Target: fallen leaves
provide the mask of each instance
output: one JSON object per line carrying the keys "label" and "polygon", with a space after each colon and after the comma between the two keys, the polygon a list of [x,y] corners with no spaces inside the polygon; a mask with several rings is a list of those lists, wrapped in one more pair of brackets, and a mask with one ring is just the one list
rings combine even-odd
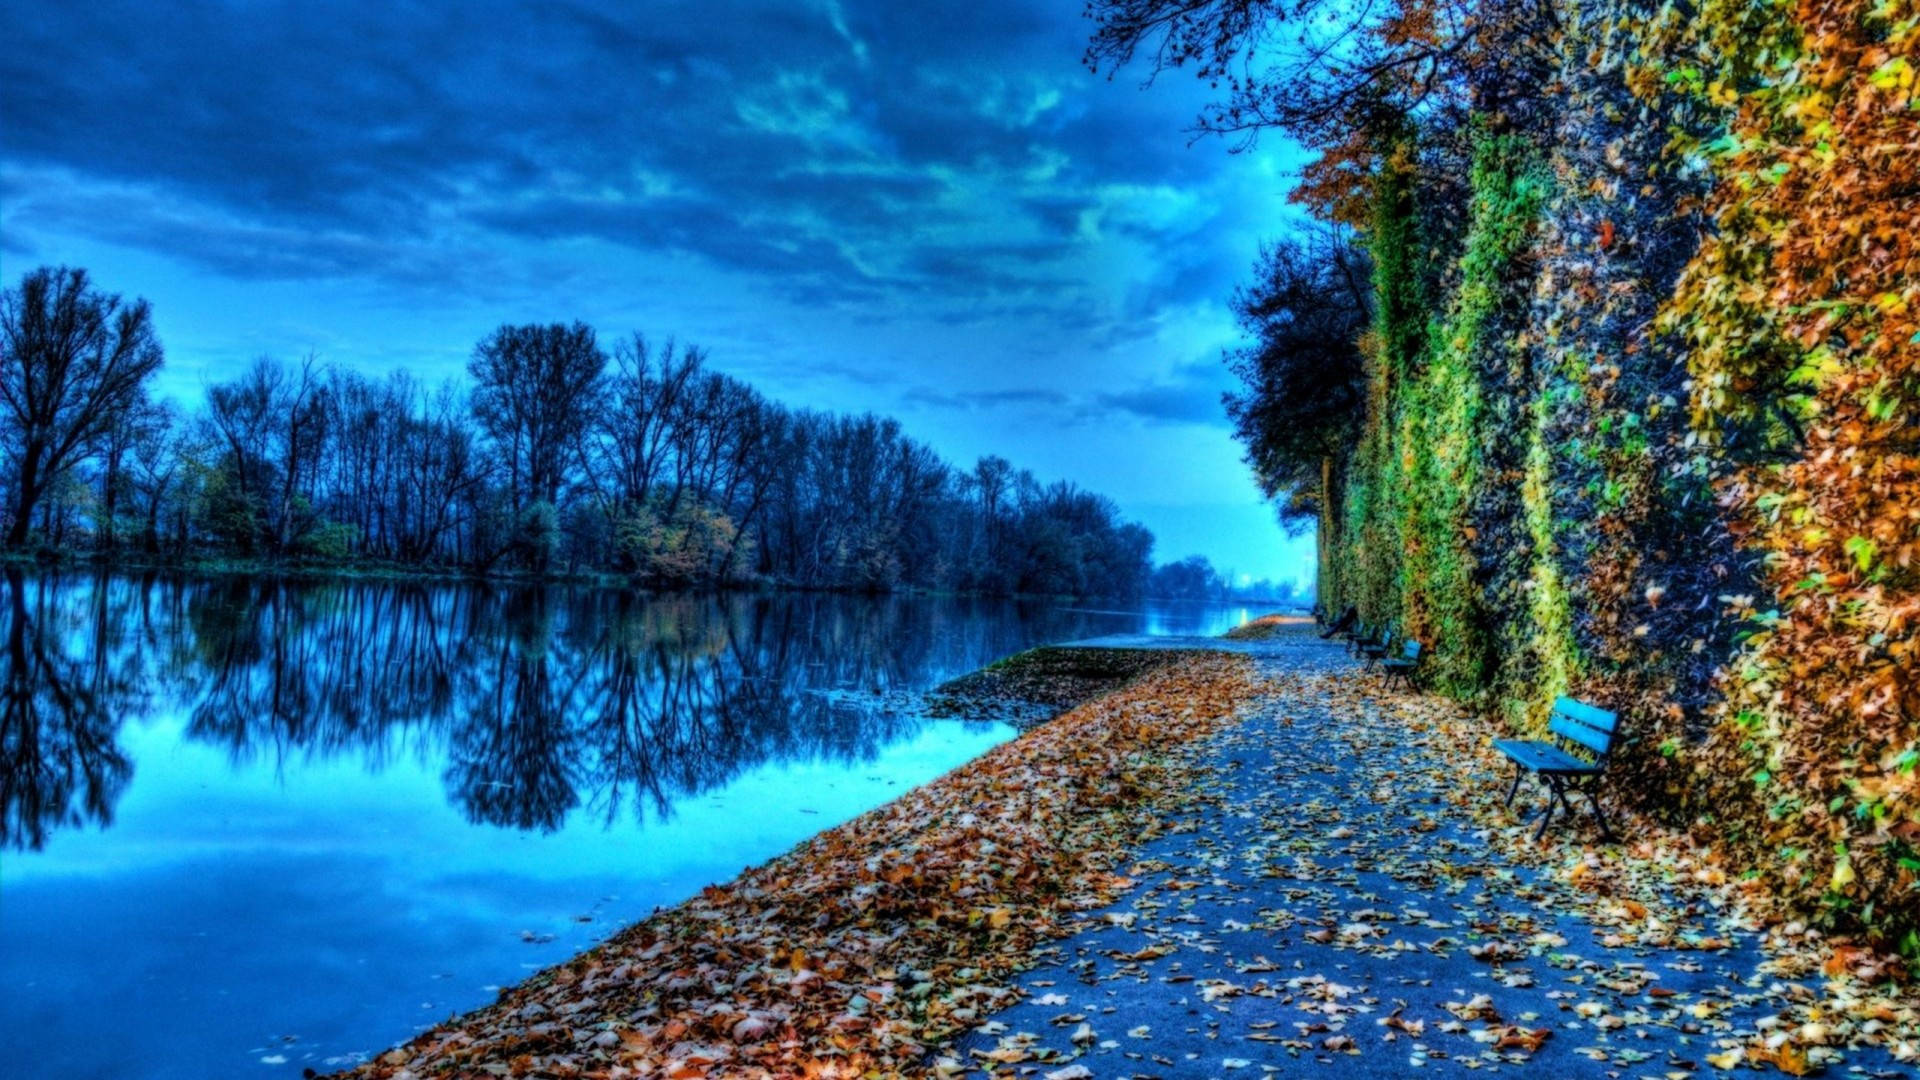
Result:
{"label": "fallen leaves", "polygon": [[[1537,846],[1499,803],[1502,777],[1479,724],[1440,700],[1379,692],[1371,681],[1332,677],[1256,682],[1244,661],[1185,658],[930,785],[620,935],[598,950],[531,980],[494,1007],[437,1030],[361,1069],[370,1078],[510,1068],[555,1077],[961,1075],[976,1066],[1065,1079],[1096,1074],[1076,1059],[1125,1054],[1164,1072],[1183,1059],[1222,1069],[1266,1069],[1271,1058],[1354,1056],[1414,1069],[1447,1058],[1468,1069],[1581,1055],[1625,1069],[1675,1033],[1694,1046],[1689,1059],[1793,1069],[1831,1066],[1848,1048],[1879,1044],[1906,1061],[1920,1026],[1914,995],[1891,986],[1882,954],[1782,923],[1771,927],[1769,965],[1750,982],[1711,980],[1739,932],[1751,943],[1750,890],[1722,873],[1709,845],[1643,820],[1624,823],[1628,844],[1598,850],[1573,826]],[[1008,977],[1075,928],[1092,937],[1072,975],[1029,981],[1027,1032],[1000,1019],[1017,995]],[[1462,986],[1437,986],[1411,1008],[1367,973],[1459,955]],[[1175,1016],[1117,1014],[1090,994],[1051,990],[1098,973],[1107,985],[1145,986],[1183,1006]],[[1264,1016],[1202,1058],[1168,1057],[1189,1007],[1203,1017]],[[1283,740],[1278,766],[1234,775],[1192,756],[1272,743]],[[1282,691],[1263,724],[1230,722],[1258,697]],[[1198,916],[1254,883],[1261,899]],[[1361,872],[1391,878],[1397,891],[1362,888]],[[1775,1011],[1765,1026],[1744,1026],[1760,1003]],[[1441,823],[1428,833],[1399,828],[1414,819]],[[968,1049],[944,1050],[963,1031]]]}
{"label": "fallen leaves", "polygon": [[1275,613],[1259,616],[1228,630],[1223,636],[1229,640],[1250,641],[1269,640],[1288,630],[1313,625],[1312,620],[1304,616],[1280,614]]}
{"label": "fallen leaves", "polygon": [[[933,782],[613,937],[597,948],[503,993],[501,1002],[435,1029],[353,1071],[370,1080],[451,1072],[482,1075],[497,1069],[555,1077],[828,1077],[921,1071],[932,1046],[1015,997],[1005,980],[1039,944],[1068,931],[1073,914],[1100,906],[1122,881],[1111,870],[1191,784],[1172,751],[1220,727],[1257,696],[1248,660],[1218,654],[1157,656],[1148,673]],[[1002,1064],[1028,1060],[1029,1051],[1015,1039],[984,1055]],[[1092,1026],[1075,1030],[1075,1045],[1094,1041]]]}

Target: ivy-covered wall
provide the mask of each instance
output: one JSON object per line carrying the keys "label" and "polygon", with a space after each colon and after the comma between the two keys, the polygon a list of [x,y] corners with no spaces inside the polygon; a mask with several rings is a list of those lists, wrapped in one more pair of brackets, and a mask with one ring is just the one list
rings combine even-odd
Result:
{"label": "ivy-covered wall", "polygon": [[1674,822],[1698,825],[1792,906],[1920,950],[1920,358],[1920,115],[1914,93],[1920,13],[1912,0],[1715,0],[1685,9],[1617,2],[1565,6],[1552,130],[1509,130],[1493,115],[1474,125],[1467,233],[1449,243],[1428,235],[1415,176],[1424,152],[1418,128],[1397,133],[1376,160],[1365,241],[1374,263],[1374,324],[1363,345],[1370,380],[1360,439],[1325,468],[1321,517],[1323,603],[1394,623],[1429,646],[1434,687],[1473,702],[1505,729],[1538,732],[1552,698],[1566,692],[1619,709],[1628,724],[1613,790]]}

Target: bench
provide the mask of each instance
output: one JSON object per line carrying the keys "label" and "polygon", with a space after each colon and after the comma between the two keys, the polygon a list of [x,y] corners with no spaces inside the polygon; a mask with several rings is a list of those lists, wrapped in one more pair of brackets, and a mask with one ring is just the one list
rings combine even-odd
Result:
{"label": "bench", "polygon": [[1369,665],[1376,659],[1383,658],[1394,635],[1391,621],[1369,629],[1364,623],[1349,639],[1350,647],[1354,654],[1366,659]]}
{"label": "bench", "polygon": [[1396,678],[1400,679],[1409,691],[1417,689],[1418,668],[1423,649],[1423,644],[1419,640],[1409,639],[1405,642],[1402,657],[1386,657],[1381,662],[1386,684],[1391,686]]}
{"label": "bench", "polygon": [[1356,654],[1359,642],[1372,639],[1374,632],[1373,628],[1365,621],[1356,619],[1341,636],[1345,638],[1347,652],[1351,655]]}
{"label": "bench", "polygon": [[1554,702],[1547,741],[1517,740],[1496,740],[1494,746],[1515,763],[1515,776],[1504,804],[1510,807],[1522,779],[1531,772],[1550,789],[1547,804],[1533,839],[1539,840],[1552,818],[1556,802],[1570,817],[1574,811],[1567,797],[1570,792],[1585,795],[1606,842],[1613,839],[1609,824],[1596,797],[1596,789],[1605,770],[1618,725],[1615,713],[1563,696]]}

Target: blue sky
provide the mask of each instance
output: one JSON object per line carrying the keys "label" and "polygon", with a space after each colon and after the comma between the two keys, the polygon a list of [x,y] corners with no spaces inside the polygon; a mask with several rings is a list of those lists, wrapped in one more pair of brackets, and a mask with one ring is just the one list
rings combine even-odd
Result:
{"label": "blue sky", "polygon": [[438,5],[235,1],[224,3],[8,5],[9,46],[0,57],[0,270],[9,283],[37,263],[86,265],[104,289],[150,298],[169,359],[161,390],[189,402],[257,355],[318,357],[375,372],[401,365],[429,378],[460,377],[473,344],[499,323],[585,319],[610,340],[636,330],[704,345],[715,366],[794,406],[889,413],[957,463],[989,452],[1106,493],[1155,532],[1162,561],[1196,553],[1253,576],[1308,576],[1312,543],[1284,538],[1251,482],[1217,401],[1232,384],[1218,356],[1237,339],[1225,301],[1265,240],[1287,229],[1293,150],[1275,138],[1242,155],[1185,134],[1207,88],[1177,74],[1142,89],[1143,71],[1096,77],[1078,63],[1087,31],[1078,0],[756,2]]}

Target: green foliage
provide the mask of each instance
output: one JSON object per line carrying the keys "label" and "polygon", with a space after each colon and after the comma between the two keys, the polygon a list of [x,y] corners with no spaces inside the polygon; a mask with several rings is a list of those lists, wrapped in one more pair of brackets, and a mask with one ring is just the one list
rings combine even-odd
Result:
{"label": "green foliage", "polygon": [[[1366,339],[1366,409],[1354,449],[1322,478],[1322,596],[1429,642],[1435,685],[1523,728],[1539,724],[1552,697],[1571,692],[1620,710],[1630,732],[1617,759],[1622,792],[1678,823],[1706,824],[1787,907],[1890,944],[1920,942],[1920,730],[1917,719],[1920,465],[1911,441],[1920,394],[1920,244],[1906,222],[1920,131],[1912,53],[1920,33],[1911,5],[1873,0],[1713,1],[1640,19],[1576,13],[1565,32],[1567,95],[1529,141],[1490,115],[1472,128],[1470,167],[1445,129],[1403,135],[1377,152],[1366,187],[1376,310]],[[1421,221],[1463,187],[1469,211],[1457,247],[1422,235]]]}
{"label": "green foliage", "polygon": [[314,525],[301,539],[297,546],[297,553],[309,557],[332,561],[347,560],[354,554],[357,531],[352,525],[323,519]]}
{"label": "green foliage", "polygon": [[[1474,516],[1476,490],[1501,478],[1486,477],[1480,454],[1487,439],[1510,437],[1485,409],[1484,371],[1507,367],[1505,326],[1515,318],[1524,281],[1518,261],[1530,237],[1546,186],[1524,142],[1513,136],[1480,135],[1476,144],[1471,217],[1455,287],[1435,318],[1423,282],[1429,279],[1418,222],[1411,148],[1383,156],[1373,227],[1365,239],[1374,264],[1375,316],[1367,343],[1369,358],[1368,413],[1360,444],[1345,468],[1342,537],[1353,537],[1350,550],[1328,560],[1341,576],[1321,586],[1333,607],[1356,602],[1371,621],[1400,620],[1403,632],[1429,643],[1437,686],[1466,697],[1484,690],[1493,660],[1478,568],[1495,539]],[[1564,616],[1549,609],[1547,616],[1564,627]]]}
{"label": "green foliage", "polygon": [[1367,363],[1366,414],[1358,446],[1344,465],[1345,519],[1337,534],[1352,546],[1337,558],[1345,570],[1327,596],[1334,607],[1355,603],[1370,622],[1394,621],[1402,615],[1400,576],[1405,475],[1398,460],[1396,396],[1424,347],[1426,312],[1415,194],[1415,148],[1410,137],[1396,137],[1385,154],[1374,184],[1373,219],[1364,241],[1373,262],[1372,285],[1375,301],[1371,328],[1360,344]]}

